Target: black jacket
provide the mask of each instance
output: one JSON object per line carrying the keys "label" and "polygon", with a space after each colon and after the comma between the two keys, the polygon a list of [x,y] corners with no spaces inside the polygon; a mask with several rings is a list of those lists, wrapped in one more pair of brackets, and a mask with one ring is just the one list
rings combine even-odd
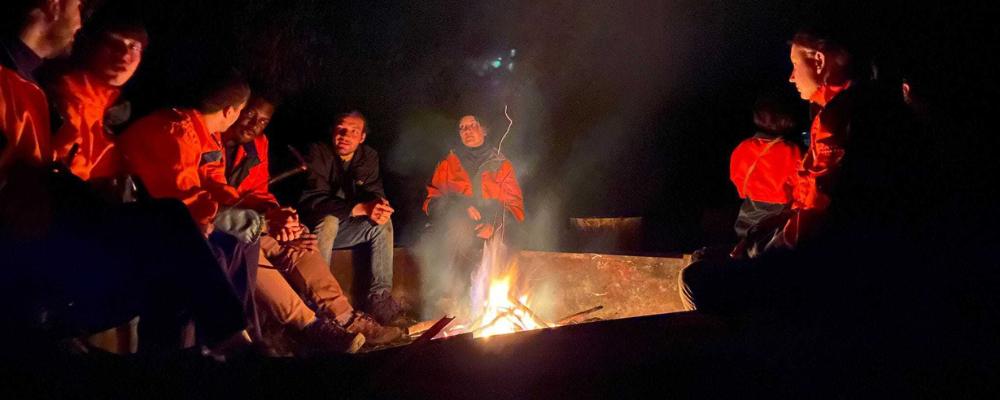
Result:
{"label": "black jacket", "polygon": [[375,150],[363,144],[358,148],[349,164],[345,169],[332,144],[324,142],[311,145],[307,161],[309,168],[309,174],[304,191],[300,198],[300,212],[306,224],[314,227],[325,215],[332,215],[343,221],[349,218],[351,210],[356,204],[379,198],[385,198],[379,167],[379,158]]}

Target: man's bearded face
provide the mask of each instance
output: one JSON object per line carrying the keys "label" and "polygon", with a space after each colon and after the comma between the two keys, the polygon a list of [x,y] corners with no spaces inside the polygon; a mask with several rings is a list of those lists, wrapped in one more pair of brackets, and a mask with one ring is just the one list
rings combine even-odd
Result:
{"label": "man's bearded face", "polygon": [[365,122],[362,118],[355,116],[347,116],[342,119],[338,125],[334,128],[333,137],[336,149],[339,156],[351,156],[365,139]]}

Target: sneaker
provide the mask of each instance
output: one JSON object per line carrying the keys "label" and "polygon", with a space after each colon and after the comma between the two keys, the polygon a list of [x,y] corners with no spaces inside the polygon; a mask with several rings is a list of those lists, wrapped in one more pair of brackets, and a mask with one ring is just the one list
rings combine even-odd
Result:
{"label": "sneaker", "polygon": [[363,334],[366,338],[367,343],[371,345],[380,345],[390,343],[399,339],[403,334],[402,330],[396,327],[384,326],[375,321],[370,315],[356,311],[348,322],[343,326],[349,332]]}
{"label": "sneaker", "polygon": [[357,332],[349,332],[342,327],[333,320],[323,317],[318,317],[315,321],[306,326],[300,333],[299,343],[307,347],[306,353],[345,353],[352,354],[357,352],[364,345],[366,337],[362,334]]}
{"label": "sneaker", "polygon": [[405,318],[401,321],[403,314],[402,309],[398,302],[387,292],[383,292],[378,294],[370,296],[367,306],[367,312],[380,324],[388,326],[406,326],[398,324],[405,323]]}

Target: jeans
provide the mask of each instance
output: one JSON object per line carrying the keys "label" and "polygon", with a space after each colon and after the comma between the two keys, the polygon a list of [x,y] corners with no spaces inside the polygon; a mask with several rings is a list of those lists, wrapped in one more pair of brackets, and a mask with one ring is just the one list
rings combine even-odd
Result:
{"label": "jeans", "polygon": [[391,221],[381,225],[375,225],[366,218],[351,217],[344,221],[332,215],[327,215],[320,220],[315,229],[317,235],[320,254],[327,263],[331,261],[333,249],[349,248],[361,244],[368,244],[370,253],[372,282],[369,288],[369,298],[391,291],[393,275],[393,227]]}

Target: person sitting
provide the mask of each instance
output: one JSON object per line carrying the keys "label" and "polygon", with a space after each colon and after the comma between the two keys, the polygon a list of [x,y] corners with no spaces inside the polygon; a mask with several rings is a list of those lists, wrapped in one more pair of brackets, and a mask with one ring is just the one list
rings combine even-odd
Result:
{"label": "person sitting", "polygon": [[307,158],[309,170],[305,189],[300,198],[300,209],[303,218],[316,234],[320,255],[329,263],[333,249],[346,248],[364,244],[369,246],[371,258],[371,281],[364,309],[380,323],[386,325],[404,325],[408,323],[400,305],[391,295],[393,272],[393,226],[390,218],[394,210],[387,199],[382,183],[377,151],[364,144],[368,131],[366,118],[359,112],[354,111],[337,116],[329,140],[311,145]]}
{"label": "person sitting", "polygon": [[[512,231],[511,227],[525,220],[524,203],[513,165],[494,147],[486,144],[487,129],[475,115],[465,115],[458,122],[458,135],[462,145],[451,150],[437,165],[428,186],[423,210],[431,219],[431,233],[434,237],[431,253],[436,260],[433,264],[446,266],[440,271],[448,282],[456,282],[455,278],[466,276],[481,261],[484,241],[504,242],[504,237]],[[463,295],[465,288],[451,287],[448,293],[441,293],[441,299],[453,301]]]}
{"label": "person sitting", "polygon": [[800,147],[786,137],[795,129],[794,108],[773,95],[759,97],[754,106],[753,118],[757,131],[753,136],[742,141],[732,153],[730,164],[730,178],[743,202],[734,227],[737,235],[738,243],[731,253],[732,258],[755,257],[762,253],[776,231],[786,221],[798,167],[802,158]]}
{"label": "person sitting", "polygon": [[[403,332],[398,328],[382,326],[367,314],[353,308],[330,270],[329,265],[318,252],[316,236],[299,223],[299,216],[293,208],[281,207],[269,188],[270,175],[269,171],[268,138],[264,132],[275,110],[274,103],[258,95],[252,95],[236,122],[221,135],[225,151],[227,183],[236,189],[240,196],[238,207],[254,210],[272,222],[269,233],[260,237],[260,264],[256,278],[256,298],[281,324],[307,336],[316,336],[311,332],[326,324],[337,323],[349,332],[362,334],[367,344],[376,345],[389,343],[400,338]],[[314,312],[299,297],[296,290],[303,293],[317,306],[318,312]]]}

